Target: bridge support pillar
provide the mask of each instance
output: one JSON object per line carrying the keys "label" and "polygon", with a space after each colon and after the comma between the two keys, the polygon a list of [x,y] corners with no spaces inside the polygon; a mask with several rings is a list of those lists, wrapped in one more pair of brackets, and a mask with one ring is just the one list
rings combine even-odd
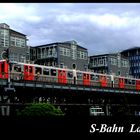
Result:
{"label": "bridge support pillar", "polygon": [[[10,114],[10,106],[8,105],[4,106],[3,104],[1,107],[0,105],[1,112],[1,116],[9,116]],[[9,100],[8,96],[0,96],[0,102],[3,103],[10,103],[10,98]]]}
{"label": "bridge support pillar", "polygon": [[111,115],[110,112],[110,105],[108,104],[107,103],[105,107],[106,111],[105,109],[106,113],[106,116],[110,116]]}

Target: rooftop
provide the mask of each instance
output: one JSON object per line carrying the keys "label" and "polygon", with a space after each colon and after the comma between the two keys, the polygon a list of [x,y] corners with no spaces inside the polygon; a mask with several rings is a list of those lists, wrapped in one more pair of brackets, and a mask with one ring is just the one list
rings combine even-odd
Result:
{"label": "rooftop", "polygon": [[[59,45],[63,44],[61,45],[68,44],[69,45],[73,43],[72,41],[68,41],[64,42],[58,42],[47,44],[40,45],[38,46],[33,46],[38,48],[39,47],[44,47],[47,46],[45,47],[50,46],[52,45],[53,46]],[[74,44],[83,49],[87,50],[87,49],[81,46],[76,43],[74,43]]]}
{"label": "rooftop", "polygon": [[128,49],[122,51],[121,53],[124,52],[135,50],[140,49],[140,47],[136,46],[137,47],[132,47]]}

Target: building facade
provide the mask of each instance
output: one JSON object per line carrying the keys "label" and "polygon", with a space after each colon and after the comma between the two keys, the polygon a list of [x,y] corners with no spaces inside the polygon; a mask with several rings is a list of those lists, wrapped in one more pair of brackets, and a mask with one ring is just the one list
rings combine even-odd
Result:
{"label": "building facade", "polygon": [[119,76],[117,75],[124,76],[128,76],[129,74],[129,60],[126,58],[122,57],[120,53],[117,53],[113,54],[106,54],[91,56],[89,58],[89,69],[97,73],[113,74]]}
{"label": "building facade", "polygon": [[140,47],[135,47],[128,49],[121,52],[122,55],[126,57],[128,57],[130,65],[130,69],[129,74],[136,78],[140,78]]}
{"label": "building facade", "polygon": [[39,46],[31,47],[30,52],[30,60],[34,63],[50,66],[63,67],[69,68],[71,69],[75,67],[79,70],[86,70],[88,67],[88,53],[87,49],[78,45],[76,41],[69,41],[65,42],[60,42],[43,45]]}
{"label": "building facade", "polygon": [[[27,45],[27,40],[26,35],[23,34],[14,30],[10,29],[10,26],[4,23],[1,23],[0,26],[0,54],[2,54],[2,52],[8,48],[9,48],[9,53],[10,51],[9,56],[11,61],[23,62],[27,62],[25,61],[29,60],[29,49]],[[3,55],[0,55],[0,59],[3,59],[2,56]]]}

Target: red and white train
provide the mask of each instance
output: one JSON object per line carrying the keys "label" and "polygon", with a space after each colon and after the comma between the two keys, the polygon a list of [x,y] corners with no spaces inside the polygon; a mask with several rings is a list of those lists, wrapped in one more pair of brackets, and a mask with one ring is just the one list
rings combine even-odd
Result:
{"label": "red and white train", "polygon": [[[11,80],[28,80],[33,81],[50,82],[62,84],[73,84],[86,86],[99,87],[109,87],[116,88],[127,89],[140,90],[140,79],[125,77],[111,75],[103,74],[96,73],[88,71],[84,71],[69,69],[60,68],[56,67],[46,66],[41,65],[24,63],[18,62],[10,62],[10,72]],[[8,79],[8,65],[6,61],[7,60],[1,60],[0,63],[0,79]]]}

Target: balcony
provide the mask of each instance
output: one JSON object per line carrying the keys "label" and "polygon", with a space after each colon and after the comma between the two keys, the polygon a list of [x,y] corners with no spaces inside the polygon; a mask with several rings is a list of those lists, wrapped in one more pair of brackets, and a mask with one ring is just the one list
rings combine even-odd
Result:
{"label": "balcony", "polygon": [[57,54],[47,55],[43,55],[39,54],[37,58],[38,59],[42,59],[53,58],[57,58]]}
{"label": "balcony", "polygon": [[91,64],[92,67],[103,67],[107,66],[107,64]]}

